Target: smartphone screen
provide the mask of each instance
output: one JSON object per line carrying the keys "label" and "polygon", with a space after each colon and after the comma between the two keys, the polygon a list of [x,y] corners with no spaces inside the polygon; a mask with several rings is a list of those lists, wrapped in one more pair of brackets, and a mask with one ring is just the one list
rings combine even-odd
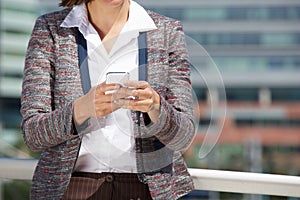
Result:
{"label": "smartphone screen", "polygon": [[129,73],[127,72],[108,72],[106,75],[106,84],[110,84],[114,83],[117,84],[121,84],[123,86],[124,83],[128,81],[129,81]]}

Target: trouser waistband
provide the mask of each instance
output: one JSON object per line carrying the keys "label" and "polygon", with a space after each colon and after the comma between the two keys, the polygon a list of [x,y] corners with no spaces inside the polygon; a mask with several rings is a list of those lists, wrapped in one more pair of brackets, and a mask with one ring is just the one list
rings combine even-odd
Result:
{"label": "trouser waistband", "polygon": [[138,175],[139,174],[133,173],[112,173],[106,172],[100,173],[82,172],[75,172],[71,175],[74,177],[86,177],[90,178],[97,179],[105,178],[105,181],[108,182],[116,181],[121,182],[139,182]]}

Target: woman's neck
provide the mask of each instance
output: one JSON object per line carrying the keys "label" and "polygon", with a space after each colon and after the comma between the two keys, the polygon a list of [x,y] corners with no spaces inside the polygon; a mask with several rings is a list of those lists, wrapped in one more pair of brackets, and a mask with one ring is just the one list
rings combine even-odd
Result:
{"label": "woman's neck", "polygon": [[129,0],[119,1],[118,2],[118,3],[111,4],[107,3],[103,3],[103,1],[98,0],[94,0],[87,4],[89,17],[90,22],[91,22],[97,31],[102,40],[109,39],[115,37],[119,34],[126,22],[128,18],[129,10]]}

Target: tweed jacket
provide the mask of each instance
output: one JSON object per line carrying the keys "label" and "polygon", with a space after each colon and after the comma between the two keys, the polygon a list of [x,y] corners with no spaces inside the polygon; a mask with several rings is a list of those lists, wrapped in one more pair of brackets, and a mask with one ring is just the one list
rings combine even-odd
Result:
{"label": "tweed jacket", "polygon": [[[82,135],[77,134],[76,128],[73,122],[73,106],[76,99],[83,95],[78,59],[78,53],[76,39],[76,29],[59,27],[70,11],[70,7],[63,10],[46,14],[37,19],[29,42],[25,62],[21,104],[21,113],[23,117],[21,128],[25,143],[32,150],[42,152],[33,177],[31,189],[31,199],[60,199],[66,190],[74,168],[80,147]],[[161,113],[156,124],[145,124],[145,114],[137,115],[133,112],[134,130],[135,134],[139,129],[142,133],[152,134],[148,138],[144,135],[140,140],[147,149],[153,138],[160,141],[170,154],[166,153],[152,154],[150,155],[159,155],[160,159],[149,156],[138,156],[137,161],[138,168],[144,162],[140,159],[146,159],[149,170],[141,172],[148,186],[153,199],[176,199],[190,192],[193,188],[193,184],[182,156],[183,152],[191,142],[194,136],[193,107],[191,93],[190,70],[184,35],[180,22],[157,14],[152,11],[148,11],[158,29],[147,32],[148,72],[148,81],[161,97]],[[156,160],[168,160],[171,154],[171,173],[160,170],[156,171],[149,169],[153,166],[158,165]]]}

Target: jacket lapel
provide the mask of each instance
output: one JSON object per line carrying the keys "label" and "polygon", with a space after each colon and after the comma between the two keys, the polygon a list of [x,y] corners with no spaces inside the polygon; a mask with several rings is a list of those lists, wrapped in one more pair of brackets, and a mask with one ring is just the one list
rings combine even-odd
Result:
{"label": "jacket lapel", "polygon": [[147,57],[148,59],[147,50],[147,36],[146,32],[143,32],[139,34],[138,38],[139,56],[139,80],[144,80],[146,81],[148,77],[146,76],[148,75],[147,70]]}
{"label": "jacket lapel", "polygon": [[91,88],[91,84],[88,66],[87,51],[87,44],[86,40],[83,36],[81,32],[77,29],[76,30],[76,36],[78,47],[78,51],[79,67],[80,71],[81,81],[83,92],[85,95]]}

